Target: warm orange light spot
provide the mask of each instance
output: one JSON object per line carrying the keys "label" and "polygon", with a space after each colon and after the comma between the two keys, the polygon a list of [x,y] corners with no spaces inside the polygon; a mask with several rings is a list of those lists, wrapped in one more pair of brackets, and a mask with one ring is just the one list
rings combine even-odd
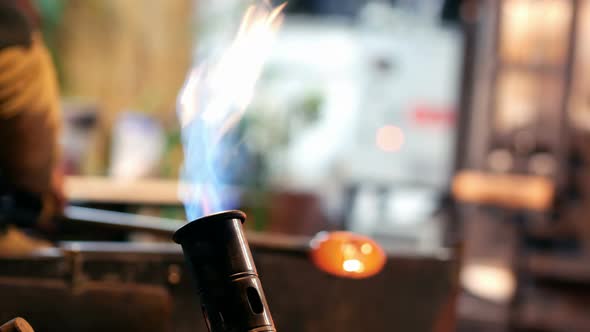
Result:
{"label": "warm orange light spot", "polygon": [[342,265],[342,269],[347,272],[351,272],[362,273],[364,270],[364,265],[360,260],[356,259],[348,259],[344,261]]}
{"label": "warm orange light spot", "polygon": [[546,210],[551,207],[555,193],[554,184],[545,177],[533,175],[522,175],[502,173],[503,174],[495,174],[468,170],[464,170],[457,173],[453,180],[452,187],[452,191],[455,198],[461,201],[473,203],[496,205],[515,208],[522,208],[536,210]]}
{"label": "warm orange light spot", "polygon": [[386,255],[382,248],[373,240],[367,237],[349,232],[321,232],[316,235],[311,243],[311,258],[314,264],[322,271],[338,276],[358,279],[373,276],[381,271],[386,261]]}
{"label": "warm orange light spot", "polygon": [[399,150],[402,146],[404,142],[404,136],[402,130],[398,127],[391,125],[387,125],[378,129],[376,133],[376,146],[380,149],[387,152],[395,152]]}
{"label": "warm orange light spot", "polygon": [[365,243],[361,245],[361,252],[366,255],[372,254],[371,253],[373,249],[372,245],[369,243]]}

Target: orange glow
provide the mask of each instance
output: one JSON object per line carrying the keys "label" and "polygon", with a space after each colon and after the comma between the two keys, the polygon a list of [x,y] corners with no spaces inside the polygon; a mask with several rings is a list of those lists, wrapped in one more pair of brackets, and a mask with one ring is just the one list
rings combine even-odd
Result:
{"label": "orange glow", "polygon": [[321,270],[330,274],[338,276],[357,279],[366,278],[375,275],[381,271],[386,261],[386,255],[382,248],[373,240],[368,237],[348,232],[339,231],[330,233],[324,232],[318,233],[311,242],[311,258],[314,264]]}
{"label": "orange glow", "polygon": [[455,175],[452,185],[452,190],[454,197],[461,201],[482,204],[493,204],[501,206],[521,208],[526,208],[534,210],[545,210],[551,207],[555,192],[554,185],[547,179],[541,176],[506,174],[494,174],[475,171],[464,170]]}
{"label": "orange glow", "polygon": [[376,135],[376,146],[380,149],[387,152],[395,152],[399,150],[402,146],[404,142],[404,137],[403,133],[401,129],[395,126],[391,125],[387,125],[378,129]]}
{"label": "orange glow", "polygon": [[539,0],[507,0],[502,2],[500,42],[501,56],[507,60],[512,61],[547,63],[559,63],[565,61],[567,49],[567,42],[569,26],[573,12],[573,7],[571,1]]}
{"label": "orange glow", "polygon": [[347,272],[353,272],[360,273],[364,272],[364,265],[360,260],[356,259],[348,259],[344,261],[342,265],[342,269]]}

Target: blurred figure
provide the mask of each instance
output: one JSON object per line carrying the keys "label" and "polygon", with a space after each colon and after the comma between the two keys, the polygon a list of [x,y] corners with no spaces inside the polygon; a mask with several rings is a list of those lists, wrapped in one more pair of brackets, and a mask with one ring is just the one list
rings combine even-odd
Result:
{"label": "blurred figure", "polygon": [[0,253],[21,254],[29,252],[48,243],[33,240],[16,229],[14,225],[24,223],[18,219],[25,215],[29,217],[28,225],[47,229],[51,228],[51,217],[61,212],[64,202],[62,191],[62,177],[58,165],[58,146],[57,142],[60,120],[58,91],[55,72],[49,53],[43,42],[39,28],[39,17],[29,1],[25,0],[0,0]]}

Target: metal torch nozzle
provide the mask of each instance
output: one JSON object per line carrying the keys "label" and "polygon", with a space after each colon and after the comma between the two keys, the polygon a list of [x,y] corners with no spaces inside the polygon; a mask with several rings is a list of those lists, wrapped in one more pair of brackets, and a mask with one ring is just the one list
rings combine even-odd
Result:
{"label": "metal torch nozzle", "polygon": [[173,239],[182,246],[183,252],[186,260],[193,273],[206,321],[210,332],[236,331],[250,331],[254,332],[276,331],[262,288],[247,241],[243,233],[242,224],[247,217],[243,212],[235,210],[210,215],[191,222],[179,229],[174,235]]}

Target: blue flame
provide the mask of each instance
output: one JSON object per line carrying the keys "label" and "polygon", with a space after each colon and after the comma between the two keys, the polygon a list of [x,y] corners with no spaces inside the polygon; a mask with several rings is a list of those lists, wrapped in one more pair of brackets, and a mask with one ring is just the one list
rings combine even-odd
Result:
{"label": "blue flame", "polygon": [[193,220],[206,214],[232,208],[222,201],[220,195],[222,184],[221,179],[223,175],[218,173],[224,168],[219,164],[220,158],[220,153],[224,150],[223,146],[215,145],[211,144],[215,134],[215,130],[207,126],[204,121],[193,121],[183,130],[182,137],[185,158],[183,167],[181,171],[183,182],[186,186],[183,199],[185,204],[186,213],[189,220]]}
{"label": "blue flame", "polygon": [[[180,195],[185,207],[187,218],[193,220],[208,214],[225,210],[237,208],[237,200],[228,181],[229,164],[228,152],[235,143],[232,136],[223,131],[228,122],[228,115],[224,118],[219,118],[214,121],[210,121],[203,117],[211,103],[211,92],[206,84],[207,70],[193,70],[187,79],[178,101],[178,114],[182,127],[182,140],[184,155],[184,161],[181,171],[181,182]],[[223,108],[232,108],[232,105],[228,104]]]}
{"label": "blue flame", "polygon": [[182,131],[182,139],[185,159],[181,174],[180,196],[185,205],[187,218],[193,220],[207,214],[237,207],[236,195],[231,190],[228,179],[232,172],[232,165],[243,161],[235,158],[232,152],[237,143],[233,130],[239,122],[253,95],[255,85],[260,75],[265,60],[270,50],[270,46],[282,19],[281,11],[286,3],[272,9],[267,6],[252,6],[247,9],[236,38],[215,62],[210,63],[201,63],[191,71],[179,96],[177,109]]}

